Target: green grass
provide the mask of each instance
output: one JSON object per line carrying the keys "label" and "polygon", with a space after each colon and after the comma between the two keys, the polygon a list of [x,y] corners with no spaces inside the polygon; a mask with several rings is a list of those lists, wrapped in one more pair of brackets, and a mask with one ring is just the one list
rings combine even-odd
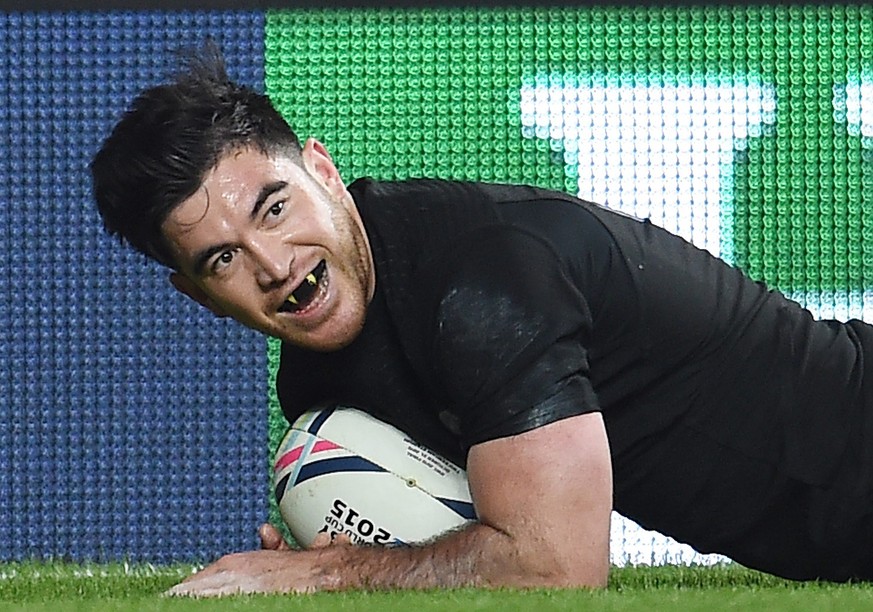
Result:
{"label": "green grass", "polygon": [[244,610],[273,611],[314,611],[325,612],[355,610],[424,612],[444,610],[519,612],[533,610],[608,610],[612,611],[697,610],[708,612],[723,610],[873,610],[873,585],[861,584],[793,583],[736,566],[635,568],[614,569],[606,591],[491,591],[468,589],[444,592],[343,593],[306,596],[243,596],[214,600],[170,599],[159,595],[193,570],[190,566],[160,567],[145,565],[82,565],[59,563],[0,563],[0,610],[43,611],[74,610],[125,611],[135,610],[206,611]]}

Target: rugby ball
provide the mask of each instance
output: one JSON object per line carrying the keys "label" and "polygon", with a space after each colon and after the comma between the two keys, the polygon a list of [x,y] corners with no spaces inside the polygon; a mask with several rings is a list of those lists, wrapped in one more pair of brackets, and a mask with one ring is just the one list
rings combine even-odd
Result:
{"label": "rugby ball", "polygon": [[281,516],[298,544],[307,548],[319,533],[347,534],[353,543],[397,546],[423,542],[476,519],[465,472],[453,463],[417,443],[398,429],[354,408],[339,405],[309,410],[294,422],[277,450],[274,468],[275,494]]}

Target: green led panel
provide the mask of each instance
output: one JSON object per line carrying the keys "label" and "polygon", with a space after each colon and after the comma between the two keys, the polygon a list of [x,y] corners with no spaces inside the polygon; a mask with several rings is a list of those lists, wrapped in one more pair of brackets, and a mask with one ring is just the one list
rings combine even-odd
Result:
{"label": "green led panel", "polygon": [[[287,10],[267,13],[266,76],[268,93],[301,136],[315,136],[328,145],[347,181],[366,175],[386,179],[420,176],[530,183],[564,190],[663,225],[805,304],[816,316],[873,320],[873,7],[825,4],[818,6],[621,7],[450,9]],[[639,541],[654,561],[669,562],[675,549]]]}

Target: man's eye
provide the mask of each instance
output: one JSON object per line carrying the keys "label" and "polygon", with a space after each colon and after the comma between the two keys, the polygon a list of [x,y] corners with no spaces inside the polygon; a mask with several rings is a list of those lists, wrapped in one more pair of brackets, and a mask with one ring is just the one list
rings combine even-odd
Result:
{"label": "man's eye", "polygon": [[282,212],[284,208],[285,204],[284,200],[275,203],[269,207],[267,214],[271,216],[279,216]]}
{"label": "man's eye", "polygon": [[230,264],[234,260],[235,255],[233,251],[225,251],[218,256],[215,261],[213,268],[217,270]]}

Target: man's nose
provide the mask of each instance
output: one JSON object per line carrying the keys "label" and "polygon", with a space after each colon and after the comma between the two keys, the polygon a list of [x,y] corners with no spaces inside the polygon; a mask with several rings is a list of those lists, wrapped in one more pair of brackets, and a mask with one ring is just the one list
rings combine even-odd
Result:
{"label": "man's nose", "polygon": [[251,241],[250,247],[253,258],[257,266],[257,274],[258,282],[264,286],[269,286],[282,283],[290,276],[294,257],[294,248],[279,239],[275,238],[270,240],[261,239]]}

